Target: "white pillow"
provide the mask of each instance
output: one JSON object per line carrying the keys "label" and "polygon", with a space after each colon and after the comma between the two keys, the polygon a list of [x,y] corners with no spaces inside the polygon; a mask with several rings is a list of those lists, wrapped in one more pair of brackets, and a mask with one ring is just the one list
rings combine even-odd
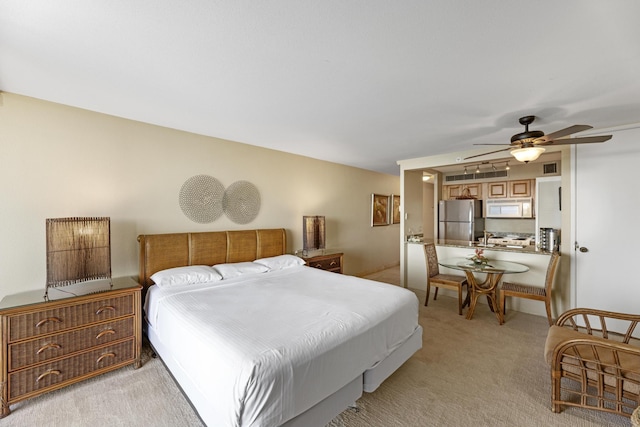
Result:
{"label": "white pillow", "polygon": [[176,286],[211,282],[221,280],[222,277],[216,270],[209,266],[203,265],[197,265],[193,266],[178,267],[164,270],[155,273],[150,277],[156,285],[162,288]]}
{"label": "white pillow", "polygon": [[245,274],[262,273],[268,271],[268,267],[263,265],[252,262],[240,262],[236,263],[231,263],[219,264],[212,266],[221,275],[223,279],[227,279],[240,276]]}
{"label": "white pillow", "polygon": [[283,255],[265,258],[255,260],[254,262],[260,264],[264,265],[269,268],[270,271],[280,270],[288,268],[305,264],[305,261],[299,257],[294,255],[286,254]]}

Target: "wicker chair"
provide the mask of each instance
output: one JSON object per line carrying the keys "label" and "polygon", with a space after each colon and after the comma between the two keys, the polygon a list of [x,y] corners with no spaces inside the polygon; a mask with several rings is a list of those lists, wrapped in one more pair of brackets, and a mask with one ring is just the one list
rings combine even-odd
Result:
{"label": "wicker chair", "polygon": [[[551,369],[552,395],[552,412],[560,412],[563,405],[587,408],[618,414],[629,417],[640,402],[640,330],[635,331],[637,325],[640,321],[640,316],[592,309],[580,308],[569,310],[560,316],[554,325],[550,327],[545,344],[545,358]],[[611,332],[610,328],[622,331],[626,329],[624,333]]]}
{"label": "wicker chair", "polygon": [[427,306],[429,299],[431,286],[435,286],[434,299],[435,301],[437,298],[438,290],[440,287],[457,291],[458,295],[458,301],[459,315],[462,315],[463,302],[462,297],[462,289],[464,285],[468,287],[468,283],[466,277],[461,275],[443,274],[439,274],[439,267],[436,249],[434,243],[424,244],[424,250],[427,267],[427,284],[425,306]]}
{"label": "wicker chair", "polygon": [[500,302],[503,312],[503,319],[506,312],[505,300],[507,296],[516,297],[540,301],[544,301],[548,320],[550,327],[553,323],[551,313],[551,292],[558,263],[560,255],[558,251],[552,253],[547,269],[544,287],[513,283],[511,282],[503,282],[500,292]]}

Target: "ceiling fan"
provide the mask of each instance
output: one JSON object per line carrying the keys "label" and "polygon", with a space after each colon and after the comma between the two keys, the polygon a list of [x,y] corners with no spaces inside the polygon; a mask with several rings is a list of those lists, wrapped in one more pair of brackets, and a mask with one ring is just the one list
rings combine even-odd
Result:
{"label": "ceiling fan", "polygon": [[[465,160],[503,151],[511,150],[510,154],[514,156],[517,160],[526,163],[537,159],[546,149],[541,146],[552,145],[562,145],[588,143],[599,143],[607,141],[612,138],[612,135],[608,135],[571,138],[564,138],[573,134],[593,128],[588,125],[574,125],[557,131],[547,135],[543,132],[538,130],[529,131],[529,125],[534,122],[535,116],[526,116],[519,119],[519,123],[525,126],[524,132],[516,134],[512,136],[510,146],[506,148],[477,155],[466,157]],[[476,145],[506,145],[504,144],[473,144]]]}

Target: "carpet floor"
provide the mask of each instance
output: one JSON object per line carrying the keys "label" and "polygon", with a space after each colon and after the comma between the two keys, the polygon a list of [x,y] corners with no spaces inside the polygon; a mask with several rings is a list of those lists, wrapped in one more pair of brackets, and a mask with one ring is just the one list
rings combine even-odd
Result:
{"label": "carpet floor", "polygon": [[[357,401],[358,411],[348,409],[330,423],[329,427],[407,427],[430,426],[629,426],[629,418],[576,408],[567,408],[560,414],[550,412],[550,372],[543,359],[544,343],[548,327],[546,318],[515,312],[507,313],[505,325],[500,326],[486,305],[478,305],[472,321],[457,315],[456,299],[444,296],[424,307],[424,292],[415,291],[421,302],[419,322],[424,328],[423,347],[373,393],[366,393]],[[145,347],[142,367],[137,370],[127,367],[11,406],[12,413],[0,421],[0,426],[23,426],[98,427],[107,426],[202,427],[202,423],[160,360],[151,358],[149,348]],[[367,277],[395,284],[399,281],[399,270],[391,269]]]}

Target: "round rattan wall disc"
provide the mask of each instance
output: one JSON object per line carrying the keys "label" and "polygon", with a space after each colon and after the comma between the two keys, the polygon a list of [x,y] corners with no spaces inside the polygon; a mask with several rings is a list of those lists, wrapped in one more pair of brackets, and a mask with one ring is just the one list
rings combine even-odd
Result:
{"label": "round rattan wall disc", "polygon": [[209,223],[214,221],[222,215],[223,211],[222,200],[224,196],[224,187],[216,178],[206,175],[196,175],[185,181],[181,188],[179,196],[179,202],[181,209],[186,216],[193,221],[199,223]]}
{"label": "round rattan wall disc", "polygon": [[229,219],[235,223],[242,224],[246,224],[254,220],[259,212],[261,201],[258,189],[251,183],[247,181],[237,181],[228,187],[224,193],[223,202],[223,208],[226,215]]}

